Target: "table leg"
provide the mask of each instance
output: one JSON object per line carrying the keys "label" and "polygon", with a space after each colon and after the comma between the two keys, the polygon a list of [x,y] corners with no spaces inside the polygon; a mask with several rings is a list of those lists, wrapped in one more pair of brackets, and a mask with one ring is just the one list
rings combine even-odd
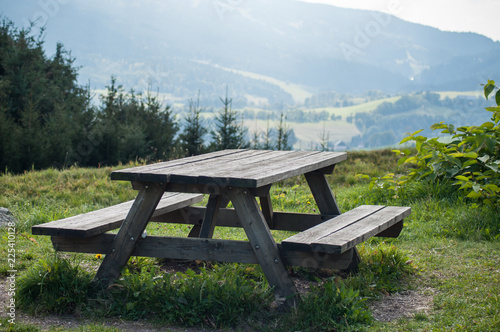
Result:
{"label": "table leg", "polygon": [[317,204],[321,214],[340,215],[341,213],[331,189],[326,178],[325,174],[312,172],[310,173],[306,173],[305,177],[311,190],[313,196]]}
{"label": "table leg", "polygon": [[228,190],[229,196],[235,208],[237,214],[251,244],[258,261],[269,283],[274,289],[279,302],[283,302],[289,306],[293,306],[297,303],[298,299],[297,293],[294,284],[285,267],[279,254],[279,251],[263,215],[254,196],[249,191],[242,188],[233,188]]}
{"label": "table leg", "polygon": [[[216,211],[217,215],[220,208],[226,208],[230,201],[227,195],[210,195],[209,201],[207,204],[207,211],[201,224],[194,225],[190,231],[188,237],[196,238],[200,237],[207,238],[212,238],[213,233],[213,229],[208,234],[211,236],[202,236],[202,225],[206,223],[207,218],[207,214],[210,209]],[[214,204],[215,199],[211,200],[212,196],[219,196],[219,200],[217,208],[210,208],[210,204]],[[216,227],[216,215],[209,218],[211,227]],[[208,222],[207,224],[206,228],[208,226]]]}
{"label": "table leg", "polygon": [[135,245],[142,234],[164,192],[165,186],[161,184],[151,184],[142,186],[128,214],[116,236],[111,247],[111,251],[105,255],[105,257],[95,276],[94,280],[98,280],[106,284],[110,283],[120,275],[120,269],[126,264],[130,257]]}
{"label": "table leg", "polygon": [[200,238],[212,238],[216,223],[216,221],[222,201],[222,195],[218,195],[212,194],[209,198],[204,218],[199,235]]}
{"label": "table leg", "polygon": [[[336,201],[333,193],[330,187],[326,178],[325,174],[321,173],[312,172],[305,174],[306,179],[320,211],[323,214],[340,215],[341,213]],[[345,271],[350,273],[356,271],[360,262],[360,257],[356,247],[351,250],[353,250],[352,261],[350,262],[348,267]]]}
{"label": "table leg", "polygon": [[273,211],[270,194],[268,192],[268,195],[263,197],[259,197],[262,212],[270,228],[273,229],[275,228],[273,217]]}

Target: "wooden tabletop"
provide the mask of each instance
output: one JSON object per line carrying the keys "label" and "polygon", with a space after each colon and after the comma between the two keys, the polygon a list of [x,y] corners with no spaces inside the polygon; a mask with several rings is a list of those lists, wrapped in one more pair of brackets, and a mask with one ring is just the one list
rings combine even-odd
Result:
{"label": "wooden tabletop", "polygon": [[291,151],[247,150],[226,150],[164,162],[115,171],[111,175],[111,180],[122,180],[142,182],[171,183],[188,184],[228,186],[252,188],[258,188],[291,177],[310,172],[327,168],[346,159],[348,155],[344,152]]}

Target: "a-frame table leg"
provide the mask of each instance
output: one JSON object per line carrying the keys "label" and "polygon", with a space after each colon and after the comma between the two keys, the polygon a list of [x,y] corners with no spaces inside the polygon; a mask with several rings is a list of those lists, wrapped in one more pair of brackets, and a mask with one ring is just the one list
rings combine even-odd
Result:
{"label": "a-frame table leg", "polygon": [[209,199],[203,222],[200,229],[199,238],[212,238],[216,224],[216,220],[218,216],[222,201],[222,195],[218,195],[212,194]]}
{"label": "a-frame table leg", "polygon": [[341,213],[331,189],[326,178],[325,174],[314,172],[306,173],[305,176],[313,196],[317,204],[321,214],[340,215]]}
{"label": "a-frame table leg", "polygon": [[292,280],[280,256],[279,251],[264,217],[255,198],[251,192],[242,188],[232,188],[227,191],[241,223],[251,244],[258,261],[270,285],[274,288],[275,294],[280,302],[284,302],[285,305],[292,306],[296,305],[298,301],[298,296]]}
{"label": "a-frame table leg", "polygon": [[120,229],[114,239],[110,252],[106,254],[104,259],[97,272],[94,280],[103,282],[104,284],[108,284],[119,277],[121,268],[126,264],[130,257],[136,243],[144,231],[164,192],[165,186],[161,184],[150,184],[142,186],[131,208]]}
{"label": "a-frame table leg", "polygon": [[202,224],[196,225],[193,226],[188,235],[188,237],[197,238],[212,238],[213,233],[216,225],[216,220],[220,209],[226,207],[230,202],[229,198],[225,195],[221,195],[211,194],[209,200],[207,204],[207,208]]}
{"label": "a-frame table leg", "polygon": [[265,196],[263,196],[259,197],[262,212],[267,222],[269,227],[272,229],[274,229],[273,209],[270,196],[269,193]]}
{"label": "a-frame table leg", "polygon": [[[320,213],[325,214],[336,215],[340,215],[341,213],[333,193],[330,187],[326,178],[325,174],[320,172],[312,172],[304,174],[307,181],[311,191],[320,211]],[[353,248],[353,258],[345,272],[355,272],[357,269],[360,261],[360,257],[358,252],[356,248]]]}

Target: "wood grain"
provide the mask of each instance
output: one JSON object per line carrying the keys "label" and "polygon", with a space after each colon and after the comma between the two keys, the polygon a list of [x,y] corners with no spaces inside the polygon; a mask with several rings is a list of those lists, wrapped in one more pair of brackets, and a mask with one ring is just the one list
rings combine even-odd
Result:
{"label": "wood grain", "polygon": [[[259,264],[249,241],[245,241],[170,237],[149,236],[139,240],[132,252],[131,256],[137,256],[189,260],[197,260],[221,262],[228,262],[250,264]],[[317,269],[322,268],[345,270],[352,260],[352,250],[340,255],[297,251],[281,251],[281,245],[277,244],[278,249],[286,266],[298,266]],[[64,252],[73,252],[93,254],[107,254],[111,249],[115,234],[101,234],[93,237],[77,239],[53,236],[52,242],[56,250]]]}
{"label": "wood grain", "polygon": [[[90,237],[111,230],[119,228],[126,217],[134,202],[135,201],[131,200],[120,204],[94,211],[38,225],[32,227],[32,235],[48,235],[78,237]],[[153,215],[155,217],[167,214],[173,211],[199,202],[203,199],[203,195],[178,193],[165,193],[162,197]]]}
{"label": "wood grain", "polygon": [[287,305],[292,306],[297,303],[296,290],[282,260],[277,246],[273,238],[263,215],[254,196],[250,194],[247,190],[239,188],[232,188],[228,193],[235,210],[248,238],[259,263],[269,283],[274,289],[279,301],[283,301]]}
{"label": "wood grain", "polygon": [[305,231],[295,235],[287,239],[282,242],[283,250],[297,250],[321,252],[339,254],[351,249],[360,243],[371,237],[379,234],[384,235],[384,232],[391,236],[398,234],[402,227],[402,220],[410,214],[411,210],[409,207],[360,206],[354,209]]}
{"label": "wood grain", "polygon": [[142,234],[164,192],[164,184],[150,184],[142,188],[139,192],[127,216],[113,242],[111,251],[105,257],[94,278],[104,283],[110,283],[119,276],[120,270],[126,263],[130,257],[135,245]]}
{"label": "wood grain", "polygon": [[346,159],[346,153],[340,152],[283,151],[249,150],[225,150],[204,155],[117,171],[111,174],[112,180],[123,180],[145,182],[176,183],[187,185],[203,185],[224,188],[231,186],[235,187],[258,188],[290,177],[317,170],[326,170],[333,165]]}

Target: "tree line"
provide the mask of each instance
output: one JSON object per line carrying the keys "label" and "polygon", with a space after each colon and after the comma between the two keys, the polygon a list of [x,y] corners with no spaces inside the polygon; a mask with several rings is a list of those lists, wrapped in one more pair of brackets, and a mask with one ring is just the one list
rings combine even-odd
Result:
{"label": "tree line", "polygon": [[165,160],[225,149],[245,148],[286,150],[291,148],[290,139],[291,133],[282,114],[279,126],[260,133],[256,132],[251,139],[238,114],[232,107],[232,102],[227,90],[224,98],[220,98],[221,106],[211,124],[200,115],[204,109],[199,102],[199,98],[190,100],[183,115],[179,119],[170,105],[165,105],[152,91],[151,84],[145,92],[127,91],[112,77],[105,93],[95,102],[89,86],[82,86],[77,83],[78,69],[73,65],[75,60],[62,44],[57,44],[55,54],[51,58],[44,53],[43,33],[34,37],[29,28],[19,30],[5,18],[0,25],[0,171],[20,172],[34,168],[65,167],[76,164],[84,166],[115,165],[133,160],[156,161]]}

